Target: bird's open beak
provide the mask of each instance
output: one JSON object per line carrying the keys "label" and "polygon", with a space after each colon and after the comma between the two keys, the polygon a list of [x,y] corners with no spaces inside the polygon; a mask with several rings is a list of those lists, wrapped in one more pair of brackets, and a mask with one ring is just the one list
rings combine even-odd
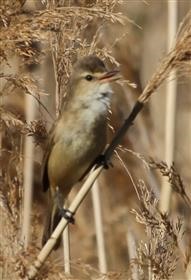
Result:
{"label": "bird's open beak", "polygon": [[105,73],[99,77],[99,81],[103,83],[116,81],[120,79],[121,77],[119,70],[111,70],[113,71],[109,71]]}

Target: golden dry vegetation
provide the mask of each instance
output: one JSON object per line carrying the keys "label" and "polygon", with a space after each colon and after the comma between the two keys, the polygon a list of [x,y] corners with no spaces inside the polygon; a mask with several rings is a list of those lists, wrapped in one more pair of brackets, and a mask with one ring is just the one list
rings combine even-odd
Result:
{"label": "golden dry vegetation", "polygon": [[[138,116],[133,125],[123,139],[122,144],[116,151],[112,159],[114,167],[103,172],[98,180],[100,189],[108,273],[104,275],[99,272],[94,220],[91,195],[86,198],[76,215],[76,225],[70,225],[71,237],[71,276],[65,275],[62,248],[52,253],[41,269],[36,279],[180,279],[191,279],[191,242],[190,227],[191,193],[189,187],[191,178],[190,167],[191,162],[190,131],[190,83],[189,79],[191,66],[191,17],[189,1],[178,1],[180,26],[171,52],[167,53],[166,45],[167,37],[167,2],[160,0],[146,1],[96,0],[84,0],[10,1],[2,0],[0,21],[1,31],[0,54],[1,63],[0,78],[0,166],[0,271],[1,279],[27,279],[27,270],[38,254],[41,248],[42,223],[46,214],[47,199],[41,189],[40,180],[40,168],[43,148],[49,129],[59,114],[62,103],[66,97],[68,82],[72,64],[79,57],[92,53],[97,54],[111,67],[120,67],[124,80],[114,86],[115,94],[113,98],[109,123],[111,127],[107,136],[110,142],[116,130],[122,125],[138,98],[144,105],[144,109]],[[176,108],[174,164],[169,166],[165,162],[164,128],[166,96],[165,83],[172,70],[177,70],[177,101]],[[29,247],[25,250],[22,242],[24,185],[32,183],[33,191]],[[164,178],[169,181],[172,188],[172,194],[168,213],[163,213],[159,210],[160,192]],[[31,173],[27,179],[24,176],[27,155],[31,155]],[[76,185],[71,194],[71,201],[80,187]],[[138,200],[135,187],[140,195]],[[30,146],[31,152],[25,149]]]}

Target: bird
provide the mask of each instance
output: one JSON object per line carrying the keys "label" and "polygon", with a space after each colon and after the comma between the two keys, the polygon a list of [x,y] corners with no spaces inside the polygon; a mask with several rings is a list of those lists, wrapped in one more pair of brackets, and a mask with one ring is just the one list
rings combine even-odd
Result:
{"label": "bird", "polygon": [[[62,217],[64,203],[72,188],[78,181],[82,180],[98,158],[103,152],[107,142],[107,125],[108,113],[111,101],[113,91],[111,85],[111,83],[121,78],[118,70],[112,70],[108,71],[103,61],[98,57],[94,55],[89,55],[80,59],[74,64],[69,83],[68,91],[66,100],[63,105],[60,115],[50,131],[46,146],[42,163],[41,179],[44,192],[48,191],[49,202],[46,214],[46,218],[42,240],[42,246],[46,243]],[[58,242],[54,249],[58,248],[60,242]]]}

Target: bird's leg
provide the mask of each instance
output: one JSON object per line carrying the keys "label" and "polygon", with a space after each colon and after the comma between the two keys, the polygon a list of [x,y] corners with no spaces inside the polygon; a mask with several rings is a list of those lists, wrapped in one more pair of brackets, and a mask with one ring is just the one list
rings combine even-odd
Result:
{"label": "bird's leg", "polygon": [[59,188],[57,188],[57,203],[59,210],[59,215],[69,221],[69,223],[70,223],[74,224],[75,222],[73,215],[74,217],[74,213],[73,213],[69,210],[64,208],[63,204],[64,205],[63,201],[64,203],[64,198],[62,194],[63,193],[59,191]]}
{"label": "bird's leg", "polygon": [[75,222],[75,220],[73,216],[74,216],[74,213],[72,212],[68,209],[63,208],[61,209],[60,210],[60,215],[61,217],[66,219],[67,220],[69,221],[67,222],[74,224]]}

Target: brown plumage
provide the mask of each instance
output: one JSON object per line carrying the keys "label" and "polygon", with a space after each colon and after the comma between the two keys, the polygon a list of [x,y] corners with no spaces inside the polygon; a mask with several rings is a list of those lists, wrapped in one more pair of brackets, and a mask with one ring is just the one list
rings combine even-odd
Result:
{"label": "brown plumage", "polygon": [[115,71],[111,72],[107,72],[106,68],[103,62],[95,56],[87,56],[77,62],[74,66],[70,81],[70,87],[68,95],[68,99],[62,110],[61,115],[51,130],[44,157],[42,167],[42,182],[44,191],[49,191],[49,207],[42,242],[43,245],[48,239],[61,218],[60,213],[65,199],[69,193],[73,185],[81,179],[95,160],[102,152],[106,144],[107,119],[108,107],[110,103],[112,90],[109,84],[110,82],[118,79]]}

